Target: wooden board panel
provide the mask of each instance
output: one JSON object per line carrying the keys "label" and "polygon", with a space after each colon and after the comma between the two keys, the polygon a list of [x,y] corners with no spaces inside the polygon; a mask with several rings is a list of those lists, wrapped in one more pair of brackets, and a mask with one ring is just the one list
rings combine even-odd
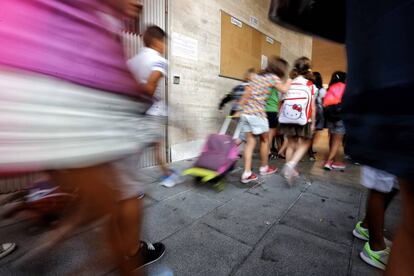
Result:
{"label": "wooden board panel", "polygon": [[276,41],[272,44],[266,40],[267,36],[248,25],[239,21],[241,26],[232,23],[232,16],[222,11],[221,14],[221,58],[220,75],[222,76],[239,79],[243,79],[245,71],[250,68],[255,68],[256,72],[261,69],[262,55],[269,57],[273,55],[280,55],[281,44]]}

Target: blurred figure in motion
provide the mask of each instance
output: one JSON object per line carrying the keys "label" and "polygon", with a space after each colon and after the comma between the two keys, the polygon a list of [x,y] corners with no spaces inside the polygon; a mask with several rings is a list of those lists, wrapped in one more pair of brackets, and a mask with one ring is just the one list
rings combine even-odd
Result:
{"label": "blurred figure in motion", "polygon": [[244,79],[244,82],[240,84],[233,88],[231,92],[226,95],[221,101],[219,105],[219,110],[222,110],[227,103],[232,102],[231,110],[229,115],[232,116],[236,114],[237,113],[242,111],[240,104],[240,101],[244,94],[251,78],[255,73],[255,68],[251,68],[246,71]]}
{"label": "blurred figure in motion", "polygon": [[[113,253],[124,274],[130,273],[124,261],[134,251],[130,247],[141,248],[136,227],[131,230],[134,234],[129,237],[127,242],[120,236],[119,229],[138,222],[130,221],[125,225],[120,225],[125,215],[132,211],[127,207],[116,203],[126,195],[137,194],[132,188],[122,181],[123,175],[113,162],[137,153],[152,139],[151,127],[143,114],[152,103],[150,98],[139,91],[138,85],[127,68],[119,35],[122,17],[135,15],[139,8],[134,0],[86,0],[80,1],[2,0],[1,7],[8,12],[0,15],[0,84],[0,174],[40,171],[48,171],[53,182],[63,187],[76,187],[80,198],[77,207],[70,212],[57,228],[43,235],[36,247],[24,256],[23,260],[43,253],[63,239],[78,226],[107,214],[112,218],[108,226]],[[146,255],[154,253],[154,245],[148,245]],[[141,266],[136,262],[135,267]]]}
{"label": "blurred figure in motion", "polygon": [[342,115],[342,100],[346,85],[346,73],[344,72],[338,71],[333,73],[329,86],[323,101],[324,111],[324,116],[326,121],[326,125],[329,130],[330,137],[328,157],[324,165],[324,170],[344,170],[346,167],[344,163],[339,161],[339,151],[342,145],[346,131]]}
{"label": "blurred figure in motion", "polygon": [[311,62],[309,58],[303,57],[295,61],[291,76],[293,79],[290,88],[284,96],[282,107],[279,118],[280,126],[280,133],[288,137],[288,146],[286,152],[286,163],[282,172],[283,177],[291,184],[299,175],[296,166],[307,152],[311,145],[315,126],[315,88],[312,81],[308,80],[313,77],[311,69]]}
{"label": "blurred figure in motion", "polygon": [[[229,116],[234,116],[234,117],[237,121],[242,111],[241,107],[240,102],[252,77],[255,73],[255,68],[251,68],[246,71],[244,79],[244,82],[240,84],[233,88],[231,92],[226,95],[221,101],[219,105],[219,110],[221,111],[227,103],[232,102],[232,104]],[[236,141],[237,144],[240,145],[244,142],[246,142],[246,136],[244,133],[240,133],[239,137]]]}
{"label": "blurred figure in motion", "polygon": [[277,168],[268,166],[269,140],[269,124],[265,109],[267,101],[273,87],[284,94],[288,90],[290,83],[290,79],[285,82],[282,81],[287,76],[288,65],[286,61],[280,58],[275,57],[271,57],[267,68],[260,74],[252,76],[247,89],[240,102],[242,109],[241,123],[242,125],[242,132],[245,133],[247,140],[244,153],[245,165],[244,171],[241,177],[241,182],[245,184],[257,180],[258,176],[252,172],[252,162],[253,154],[256,144],[256,137],[260,136],[260,156],[261,166],[259,171],[261,175],[269,175],[277,172]]}
{"label": "blurred figure in motion", "polygon": [[146,113],[149,119],[154,123],[154,127],[158,129],[159,137],[155,143],[154,141],[157,161],[163,174],[163,179],[161,184],[170,189],[180,182],[181,178],[179,174],[168,167],[165,160],[162,156],[164,143],[163,138],[164,127],[167,122],[168,111],[166,102],[158,86],[160,81],[167,73],[168,66],[167,61],[163,56],[165,52],[165,44],[166,34],[162,29],[157,26],[149,26],[144,33],[143,38],[145,47],[141,50],[139,54],[129,60],[128,65],[131,71],[140,85],[142,91],[152,98],[154,98],[154,103]]}
{"label": "blurred figure in motion", "polygon": [[414,2],[409,0],[384,0],[379,2],[372,0],[347,0],[347,31],[346,40],[348,56],[348,67],[347,90],[344,96],[343,106],[347,131],[347,150],[355,161],[397,176],[399,180],[402,202],[402,221],[394,241],[387,268],[386,275],[396,275],[400,276],[413,275],[414,269],[414,153],[414,111],[413,107],[414,97],[414,71],[413,60],[414,38],[412,34],[412,27],[414,23]]}

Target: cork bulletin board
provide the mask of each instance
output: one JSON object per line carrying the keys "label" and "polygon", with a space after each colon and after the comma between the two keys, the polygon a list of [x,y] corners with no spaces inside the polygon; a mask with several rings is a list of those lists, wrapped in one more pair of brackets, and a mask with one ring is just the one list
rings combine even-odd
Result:
{"label": "cork bulletin board", "polygon": [[255,29],[223,11],[221,11],[221,41],[220,76],[243,80],[245,71],[250,68],[255,68],[258,72],[267,61],[267,58],[273,55],[279,56],[281,51],[281,43]]}

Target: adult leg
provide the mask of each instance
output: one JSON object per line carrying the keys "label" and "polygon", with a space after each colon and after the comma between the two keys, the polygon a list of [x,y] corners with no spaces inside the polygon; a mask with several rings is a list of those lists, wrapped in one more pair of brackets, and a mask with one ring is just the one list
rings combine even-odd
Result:
{"label": "adult leg", "polygon": [[402,201],[402,220],[393,245],[390,258],[385,275],[388,276],[406,276],[413,275],[414,267],[414,227],[413,219],[414,217],[414,182],[402,180],[400,182]]}
{"label": "adult leg", "polygon": [[387,194],[373,190],[370,190],[369,195],[367,202],[367,224],[369,231],[369,242],[371,250],[376,251],[380,251],[385,249],[386,247],[384,240],[384,234],[383,236],[384,227],[385,205]]}
{"label": "adult leg", "polygon": [[33,249],[20,259],[21,263],[27,261],[40,255],[45,253],[61,241],[76,228],[82,224],[86,223],[110,213],[113,213],[116,208],[117,193],[111,188],[117,180],[112,165],[108,164],[88,168],[49,172],[53,182],[63,187],[76,188],[79,198],[78,202],[71,212],[67,214],[57,228],[42,235],[39,239],[38,246]]}
{"label": "adult leg", "polygon": [[[391,192],[386,194],[385,199],[385,211],[387,210],[389,205],[397,194],[398,194],[399,191],[397,189],[393,189]],[[367,229],[369,229],[369,225],[368,220],[369,222],[369,216],[368,212],[369,208],[369,198],[367,199],[366,214],[364,219],[362,222],[361,226]]]}
{"label": "adult leg", "polygon": [[143,217],[142,199],[133,198],[119,202],[118,207],[111,219],[109,240],[112,245],[113,251],[118,253],[116,256],[116,260],[120,269],[121,275],[132,275],[132,271],[141,265],[144,261],[138,253],[140,248],[140,241]]}

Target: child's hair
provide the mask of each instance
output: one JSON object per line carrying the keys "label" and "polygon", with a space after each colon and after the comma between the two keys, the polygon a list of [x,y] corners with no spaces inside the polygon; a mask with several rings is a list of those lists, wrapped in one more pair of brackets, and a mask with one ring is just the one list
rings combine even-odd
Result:
{"label": "child's hair", "polygon": [[294,64],[294,67],[290,75],[291,78],[293,79],[299,76],[302,76],[306,78],[306,79],[310,79],[312,78],[311,61],[309,58],[305,57],[300,57],[302,58],[297,59]]}
{"label": "child's hair", "polygon": [[318,72],[313,72],[313,82],[315,86],[319,89],[321,89],[323,86],[323,82],[321,74]]}
{"label": "child's hair", "polygon": [[284,79],[288,70],[289,65],[287,61],[279,57],[273,56],[272,55],[269,59],[267,68],[261,73],[264,74],[269,73],[277,75],[280,79]]}
{"label": "child's hair", "polygon": [[155,25],[152,25],[147,28],[143,36],[144,45],[147,47],[151,46],[153,40],[159,40],[163,41],[166,37],[167,36],[164,30],[163,30],[159,27]]}
{"label": "child's hair", "polygon": [[255,69],[254,68],[250,68],[245,72],[244,79],[245,80],[249,80],[249,79],[251,75],[256,73]]}
{"label": "child's hair", "polygon": [[330,86],[336,83],[343,82],[341,83],[346,83],[346,79],[347,75],[345,72],[341,71],[337,71],[333,73],[331,79],[329,86]]}

